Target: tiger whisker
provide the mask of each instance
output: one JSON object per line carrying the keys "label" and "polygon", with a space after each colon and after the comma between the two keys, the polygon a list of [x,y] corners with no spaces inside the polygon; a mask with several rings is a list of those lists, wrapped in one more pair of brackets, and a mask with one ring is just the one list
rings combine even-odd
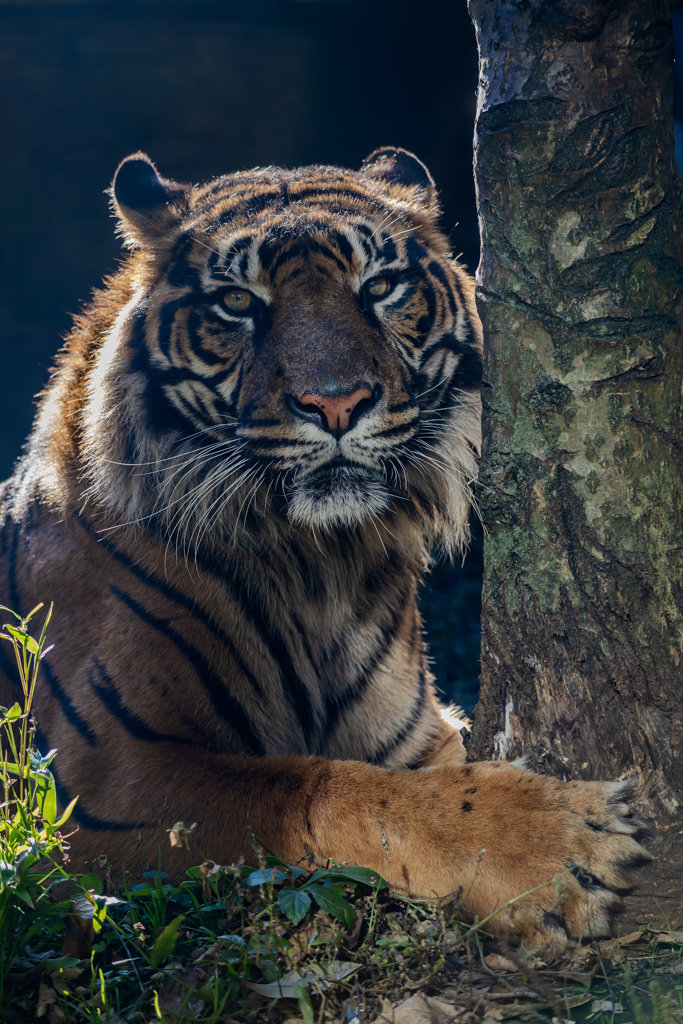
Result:
{"label": "tiger whisker", "polygon": [[253,475],[254,467],[247,467],[249,468],[236,479],[230,486],[227,493],[219,495],[208,507],[204,512],[202,521],[198,524],[194,531],[191,539],[196,552],[197,551],[203,537],[212,526],[221,513],[223,509],[237,489]]}
{"label": "tiger whisker", "polygon": [[[370,236],[371,240],[374,238],[378,231],[380,231],[392,215],[393,211],[390,211],[377,226]],[[392,223],[399,219],[397,216]]]}
{"label": "tiger whisker", "polygon": [[447,377],[442,377],[436,384],[415,396],[414,397],[415,401],[434,390],[438,387],[442,385],[447,379]]}

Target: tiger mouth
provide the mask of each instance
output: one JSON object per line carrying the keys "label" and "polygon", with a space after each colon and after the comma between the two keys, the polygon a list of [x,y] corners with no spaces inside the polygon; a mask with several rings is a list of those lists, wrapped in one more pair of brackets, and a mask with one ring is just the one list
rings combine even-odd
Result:
{"label": "tiger mouth", "polygon": [[325,529],[332,527],[344,529],[360,525],[368,518],[389,510],[390,498],[382,469],[359,464],[338,455],[323,465],[300,477],[296,481],[289,497],[288,515],[294,524]]}
{"label": "tiger mouth", "polygon": [[384,480],[384,476],[380,469],[370,467],[354,462],[343,456],[338,456],[307,474],[301,480],[307,487],[319,486],[329,492],[338,490],[350,485],[368,483],[376,483]]}

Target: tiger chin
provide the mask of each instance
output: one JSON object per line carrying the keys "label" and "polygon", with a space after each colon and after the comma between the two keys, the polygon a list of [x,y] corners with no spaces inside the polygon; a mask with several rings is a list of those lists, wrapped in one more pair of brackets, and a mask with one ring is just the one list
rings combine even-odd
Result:
{"label": "tiger chin", "polygon": [[[115,868],[156,864],[160,844],[165,870],[179,877],[198,854],[168,846],[168,832],[178,820],[196,821],[196,847],[223,864],[252,856],[253,835],[289,863],[311,855],[370,866],[398,890],[424,898],[464,891],[466,908],[508,939],[534,944],[608,935],[635,867],[646,860],[626,783],[563,782],[502,762],[467,764],[457,717],[438,703],[427,664],[416,594],[432,551],[464,547],[480,442],[481,333],[471,279],[449,252],[432,177],[415,155],[388,146],[371,154],[357,171],[324,166],[239,172],[196,186],[168,181],[141,152],[119,165],[110,194],[128,256],[79,315],[43,394],[25,453],[0,493],[0,601],[24,613],[40,601],[54,601],[51,641],[36,702],[39,747],[57,748],[56,780],[62,804],[77,795],[71,856],[76,869],[105,852]],[[18,686],[11,663],[0,661],[0,703],[10,704]]]}

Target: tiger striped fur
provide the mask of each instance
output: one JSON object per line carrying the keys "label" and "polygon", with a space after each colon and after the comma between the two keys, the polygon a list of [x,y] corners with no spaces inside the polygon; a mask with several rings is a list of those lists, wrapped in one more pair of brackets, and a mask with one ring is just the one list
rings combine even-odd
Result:
{"label": "tiger striped fur", "polygon": [[[62,802],[78,794],[71,856],[77,868],[104,851],[115,866],[154,863],[160,841],[167,870],[180,873],[197,854],[167,847],[167,832],[177,820],[195,821],[198,848],[222,863],[252,855],[252,834],[289,862],[309,854],[368,865],[401,890],[425,897],[464,888],[469,909],[481,915],[559,875],[563,889],[542,888],[494,919],[499,931],[527,942],[608,932],[631,866],[643,856],[622,783],[562,783],[505,763],[466,764],[457,720],[437,703],[425,655],[416,595],[430,552],[463,548],[479,443],[481,338],[470,278],[449,254],[431,175],[411,153],[389,147],[372,153],[359,172],[322,167],[237,173],[194,188],[162,179],[144,153],[126,159],[117,172],[111,196],[130,255],[77,320],[42,399],[27,450],[2,494],[2,601],[24,612],[40,600],[56,602],[37,713],[40,744],[59,749],[55,770]],[[17,681],[5,660],[0,700],[8,704]]]}

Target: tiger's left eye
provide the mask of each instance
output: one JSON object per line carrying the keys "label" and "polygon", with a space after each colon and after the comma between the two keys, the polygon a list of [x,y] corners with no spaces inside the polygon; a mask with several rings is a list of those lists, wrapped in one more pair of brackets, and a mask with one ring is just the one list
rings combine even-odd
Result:
{"label": "tiger's left eye", "polygon": [[369,280],[364,286],[367,293],[374,298],[381,298],[389,293],[391,285],[389,279],[386,277],[377,277]]}
{"label": "tiger's left eye", "polygon": [[225,293],[222,300],[227,309],[234,312],[246,312],[252,305],[253,301],[253,297],[251,293],[242,289],[234,289]]}

